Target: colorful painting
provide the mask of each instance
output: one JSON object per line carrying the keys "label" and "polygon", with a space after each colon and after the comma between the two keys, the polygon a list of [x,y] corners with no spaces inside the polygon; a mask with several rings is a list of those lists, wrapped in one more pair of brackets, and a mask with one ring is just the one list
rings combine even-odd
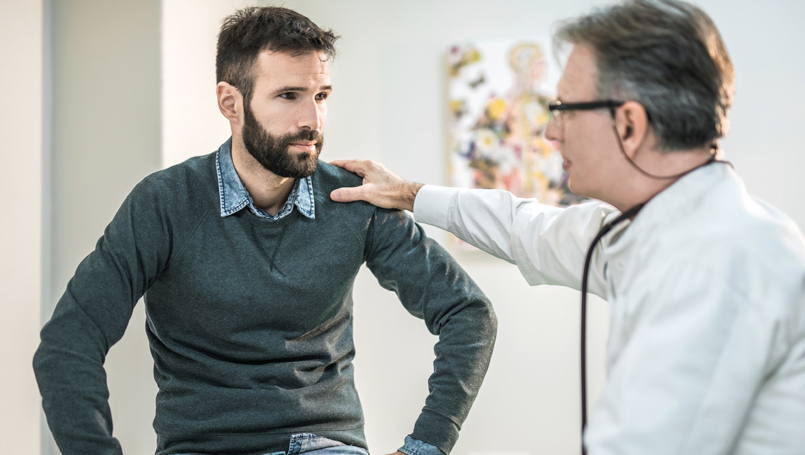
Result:
{"label": "colorful painting", "polygon": [[554,98],[553,91],[559,76],[559,70],[552,68],[547,57],[546,40],[531,39],[519,41],[498,41],[478,42],[452,46],[448,54],[449,140],[451,186],[508,190],[520,197],[531,197],[552,205],[565,206],[577,203],[581,199],[569,190],[560,155],[544,137],[544,132],[549,120],[548,102]]}

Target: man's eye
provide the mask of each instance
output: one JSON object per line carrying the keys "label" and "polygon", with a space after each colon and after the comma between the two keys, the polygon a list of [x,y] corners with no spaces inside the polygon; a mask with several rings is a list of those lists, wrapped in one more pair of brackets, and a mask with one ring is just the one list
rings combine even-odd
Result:
{"label": "man's eye", "polygon": [[289,100],[295,100],[297,97],[296,93],[292,92],[286,92],[288,93],[283,93],[278,96],[281,97],[281,98]]}
{"label": "man's eye", "polygon": [[329,94],[325,92],[324,92],[317,94],[316,97],[317,100],[325,100],[328,98]]}

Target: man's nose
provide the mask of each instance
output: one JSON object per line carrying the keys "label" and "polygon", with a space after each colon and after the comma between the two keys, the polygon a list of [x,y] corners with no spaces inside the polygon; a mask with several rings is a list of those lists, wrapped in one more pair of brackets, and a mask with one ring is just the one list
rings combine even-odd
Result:
{"label": "man's nose", "polygon": [[323,128],[323,119],[324,115],[322,111],[322,106],[314,100],[304,103],[300,108],[301,112],[299,114],[298,123],[299,129],[311,129],[319,131]]}

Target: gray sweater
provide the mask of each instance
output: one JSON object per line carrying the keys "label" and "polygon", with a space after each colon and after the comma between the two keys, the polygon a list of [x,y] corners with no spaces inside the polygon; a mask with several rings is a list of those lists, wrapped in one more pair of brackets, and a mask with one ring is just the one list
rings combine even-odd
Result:
{"label": "gray sweater", "polygon": [[119,443],[113,438],[104,365],[106,352],[122,337],[137,301],[145,294],[147,329],[158,388],[154,425],[158,439],[158,453],[260,454],[287,449],[291,434],[308,432],[366,448],[362,412],[353,379],[352,288],[361,264],[365,263],[384,288],[394,291],[409,313],[424,320],[429,331],[439,336],[429,394],[411,436],[450,452],[486,372],[496,333],[496,320],[490,303],[454,260],[403,212],[383,210],[364,203],[338,204],[328,198],[334,188],[361,184],[358,177],[320,161],[314,177],[316,219],[308,219],[295,211],[278,221],[260,218],[246,210],[221,218],[214,153],[152,174],[134,188],[98,242],[95,250],[80,265],[45,328],[33,362],[49,425],[63,454],[121,454]]}

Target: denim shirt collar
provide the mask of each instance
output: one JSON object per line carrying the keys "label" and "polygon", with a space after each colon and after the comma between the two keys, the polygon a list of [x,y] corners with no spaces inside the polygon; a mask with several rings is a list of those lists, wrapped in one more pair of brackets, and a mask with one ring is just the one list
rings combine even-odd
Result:
{"label": "denim shirt collar", "polygon": [[315,219],[315,209],[312,178],[310,176],[297,180],[288,198],[283,207],[277,215],[273,216],[255,206],[251,197],[236,172],[231,154],[231,136],[219,149],[216,154],[216,163],[220,201],[220,216],[225,217],[231,215],[247,207],[254,214],[260,217],[275,220],[281,219],[291,213],[295,205],[301,214],[310,219]]}

